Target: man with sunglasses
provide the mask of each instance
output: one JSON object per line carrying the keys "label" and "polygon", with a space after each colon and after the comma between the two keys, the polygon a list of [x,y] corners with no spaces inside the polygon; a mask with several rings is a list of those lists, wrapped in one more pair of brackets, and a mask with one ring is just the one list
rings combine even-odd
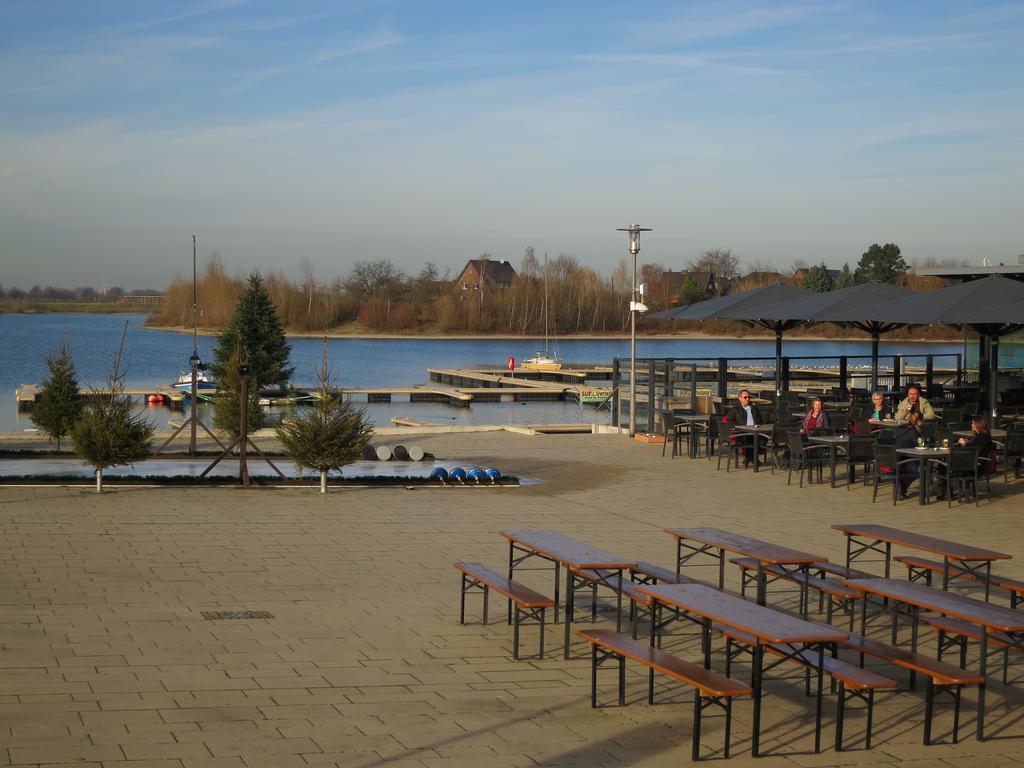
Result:
{"label": "man with sunglasses", "polygon": [[[730,426],[745,425],[758,425],[766,423],[766,420],[752,400],[749,390],[744,389],[739,391],[737,403],[726,413],[725,420]],[[750,449],[756,436],[748,434],[735,435],[735,440],[738,444],[746,446],[743,450],[745,457],[745,465],[751,464],[753,460],[753,455]]]}

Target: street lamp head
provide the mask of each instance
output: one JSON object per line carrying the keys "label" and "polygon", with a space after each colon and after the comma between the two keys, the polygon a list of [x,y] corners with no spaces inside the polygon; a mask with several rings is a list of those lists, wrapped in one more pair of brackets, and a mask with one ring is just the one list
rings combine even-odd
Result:
{"label": "street lamp head", "polygon": [[189,359],[190,366],[193,368],[197,368],[201,363],[201,359],[198,354],[194,352]]}
{"label": "street lamp head", "polygon": [[237,368],[237,372],[239,376],[244,377],[248,376],[250,372],[250,367],[246,364],[240,364]]}
{"label": "street lamp head", "polygon": [[649,228],[645,228],[641,227],[637,224],[633,224],[626,228],[618,228],[617,231],[627,232],[627,235],[630,253],[635,256],[639,250],[639,246],[640,232],[647,231],[653,231]]}

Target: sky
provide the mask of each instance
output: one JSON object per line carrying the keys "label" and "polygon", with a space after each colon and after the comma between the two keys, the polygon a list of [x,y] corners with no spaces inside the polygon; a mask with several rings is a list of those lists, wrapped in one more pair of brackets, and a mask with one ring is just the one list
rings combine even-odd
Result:
{"label": "sky", "polygon": [[195,0],[191,2],[4,0],[0,10],[0,284],[162,288],[178,274],[191,274],[192,232],[198,233],[200,267],[216,252],[230,273],[281,271],[297,280],[307,259],[320,281],[346,274],[355,262],[388,259],[411,275],[430,261],[455,276],[468,259],[486,254],[518,264],[527,245],[551,254],[567,253],[607,276],[627,254],[625,225],[651,227],[641,241],[640,260],[678,269],[706,248],[731,248],[745,264],[787,269],[794,261],[852,267],[871,243],[896,242],[907,259],[1015,262],[1024,249],[1020,198],[1024,176],[1024,2],[668,2],[417,0]]}

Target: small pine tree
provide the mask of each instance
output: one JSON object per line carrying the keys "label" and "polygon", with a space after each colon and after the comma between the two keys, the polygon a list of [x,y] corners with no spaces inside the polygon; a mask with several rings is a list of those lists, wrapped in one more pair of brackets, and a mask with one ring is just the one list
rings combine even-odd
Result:
{"label": "small pine tree", "polygon": [[[239,367],[247,363],[241,343],[239,341],[223,369],[223,373],[217,375],[219,394],[213,404],[213,423],[215,428],[233,440],[237,439],[241,433],[241,377],[238,372]],[[250,372],[247,393],[248,404],[247,413],[247,433],[264,427],[266,420],[266,414],[259,402],[258,388],[255,386],[250,366]]]}
{"label": "small pine tree", "polygon": [[683,283],[682,290],[682,296],[684,303],[688,305],[701,300],[705,298],[703,289],[697,284],[696,280],[692,275],[688,275]]}
{"label": "small pine tree", "polygon": [[894,283],[904,276],[909,268],[901,256],[900,248],[895,243],[888,243],[882,246],[875,243],[863,254],[855,272],[855,276],[858,283],[873,282],[871,281]]}
{"label": "small pine tree", "polygon": [[341,393],[334,385],[327,367],[325,346],[321,369],[318,374],[318,384],[315,403],[298,416],[286,420],[276,433],[285,451],[298,466],[317,469],[320,473],[321,493],[326,493],[327,472],[359,458],[373,433],[363,409],[354,407],[352,402],[344,400]]}
{"label": "small pine tree", "polygon": [[834,282],[834,289],[841,289],[851,287],[856,284],[856,280],[852,271],[851,271],[848,263],[844,263],[843,267],[839,275]]}
{"label": "small pine tree", "polygon": [[124,394],[124,382],[126,371],[121,368],[121,359],[127,327],[126,323],[120,347],[107,378],[108,395],[94,396],[85,407],[80,418],[71,429],[70,435],[75,451],[96,470],[96,492],[102,492],[102,471],[107,467],[129,464],[143,460],[150,455],[150,444],[155,428],[145,417],[134,410],[129,396]]}
{"label": "small pine tree", "polygon": [[255,392],[264,387],[285,386],[294,370],[288,363],[290,348],[286,341],[283,329],[261,275],[256,271],[249,276],[247,288],[238,302],[228,327],[220,337],[213,354],[211,369],[219,385],[233,374],[234,369],[230,362],[237,346],[241,345],[243,358],[249,363],[251,387]]}
{"label": "small pine tree", "polygon": [[46,357],[46,363],[50,376],[42,385],[31,414],[31,420],[52,440],[56,440],[58,453],[61,449],[61,441],[80,417],[85,404],[79,393],[79,383],[66,333],[54,354]]}
{"label": "small pine tree", "polygon": [[823,293],[832,290],[833,286],[833,281],[823,261],[820,265],[814,266],[806,270],[801,287],[810,291]]}

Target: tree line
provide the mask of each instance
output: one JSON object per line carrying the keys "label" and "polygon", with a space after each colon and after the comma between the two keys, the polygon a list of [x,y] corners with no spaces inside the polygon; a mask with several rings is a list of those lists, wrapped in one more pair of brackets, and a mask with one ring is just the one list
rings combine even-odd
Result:
{"label": "tree line", "polygon": [[[549,260],[540,257],[529,246],[517,267],[517,273],[511,284],[501,288],[488,283],[466,290],[429,262],[415,275],[406,274],[387,259],[355,262],[348,274],[327,280],[318,279],[309,260],[302,262],[302,279],[295,281],[276,271],[264,277],[265,288],[284,328],[290,332],[317,332],[345,327],[385,333],[421,332],[543,335],[545,327],[545,305],[552,334],[598,334],[626,332],[629,324],[628,299],[632,281],[630,267],[623,258],[610,276],[602,276],[570,254],[560,254]],[[901,256],[897,244],[871,245],[852,270],[847,263],[835,278],[823,264],[809,267],[803,262],[794,262],[794,271],[802,270],[802,281],[783,276],[767,264],[756,264],[742,277],[739,257],[729,249],[709,249],[683,265],[690,274],[680,286],[679,275],[657,263],[639,265],[638,281],[644,285],[644,300],[651,312],[711,297],[692,275],[712,271],[721,284],[736,292],[785,278],[809,290],[830,290],[873,280],[905,284],[915,290],[933,290],[941,281],[916,276]],[[207,330],[226,328],[233,308],[245,290],[246,278],[229,275],[216,254],[207,263],[197,281],[198,324]],[[192,282],[180,277],[172,281],[150,323],[186,327],[192,325]],[[676,326],[650,323],[652,330],[667,330]]]}

